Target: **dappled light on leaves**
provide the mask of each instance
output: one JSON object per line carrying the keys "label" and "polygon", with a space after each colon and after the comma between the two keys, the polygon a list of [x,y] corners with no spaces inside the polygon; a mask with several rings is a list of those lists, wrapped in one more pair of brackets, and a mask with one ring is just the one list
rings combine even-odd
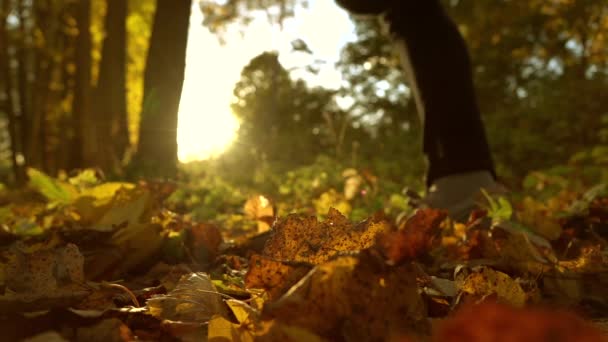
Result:
{"label": "dappled light on leaves", "polygon": [[389,225],[385,222],[372,218],[358,224],[353,224],[337,210],[331,208],[326,219],[320,223],[315,217],[300,215],[290,215],[278,222],[273,229],[273,232],[263,251],[262,255],[279,260],[286,260],[298,262],[306,262],[312,264],[320,264],[326,261],[342,252],[349,252],[361,250],[373,246],[377,234],[389,229]]}
{"label": "dappled light on leaves", "polygon": [[285,292],[302,278],[312,267],[303,263],[298,265],[290,264],[259,255],[253,255],[249,261],[249,269],[245,277],[245,285],[249,288],[259,288],[268,291],[271,298],[277,298]]}

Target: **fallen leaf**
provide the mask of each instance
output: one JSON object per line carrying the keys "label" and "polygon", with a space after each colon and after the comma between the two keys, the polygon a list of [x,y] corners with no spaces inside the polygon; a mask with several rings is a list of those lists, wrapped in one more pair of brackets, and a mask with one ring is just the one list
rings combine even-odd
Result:
{"label": "fallen leaf", "polygon": [[204,273],[193,273],[182,278],[175,288],[166,295],[153,296],[147,303],[151,315],[164,320],[198,323],[209,321],[213,315],[219,314],[226,317],[226,312],[221,295],[215,288],[208,275]]}
{"label": "fallen leaf", "polygon": [[27,174],[29,178],[30,186],[36,190],[46,198],[47,200],[56,202],[62,204],[70,203],[76,195],[76,188],[69,184],[50,177],[44,173],[33,168],[27,168]]}
{"label": "fallen leaf", "polygon": [[326,220],[319,223],[315,217],[294,214],[288,216],[277,223],[270,238],[267,242],[263,251],[263,255],[273,259],[280,260],[320,264],[343,252],[352,252],[371,247],[375,242],[376,236],[381,232],[388,231],[390,226],[387,222],[373,218],[358,224],[354,225],[336,209],[330,209]]}
{"label": "fallen leaf", "polygon": [[42,297],[58,290],[65,285],[78,284],[84,282],[84,258],[79,251],[77,246],[73,244],[68,244],[63,247],[44,249],[31,252],[24,251],[19,245],[13,246],[4,256],[9,260],[5,267],[4,275],[5,285],[12,291],[18,293],[25,293],[31,296],[35,296]]}
{"label": "fallen leaf", "polygon": [[386,233],[380,236],[378,243],[386,258],[396,264],[409,260],[413,260],[430,251],[438,235],[441,222],[446,218],[447,214],[442,211],[434,209],[423,209],[417,211],[414,216],[407,220],[398,231]]}
{"label": "fallen leaf", "polygon": [[245,277],[245,284],[247,288],[256,288],[263,289],[267,291],[271,299],[276,299],[284,293],[310,271],[311,267],[303,263],[299,265],[292,265],[266,257],[259,255],[254,255],[250,258],[248,271]]}
{"label": "fallen leaf", "polygon": [[381,340],[392,335],[407,332],[420,333],[426,331],[426,308],[417,288],[414,270],[404,266],[387,266],[382,259],[367,253],[363,253],[360,257],[348,256],[340,257],[315,267],[312,271],[280,299],[264,308],[265,315],[287,325],[300,327],[329,339],[340,339],[364,341],[369,340]]}
{"label": "fallen leaf", "polygon": [[432,341],[476,342],[491,341],[516,342],[555,341],[607,342],[608,337],[600,331],[573,314],[566,312],[552,309],[534,308],[521,309],[490,302],[463,307],[454,316],[439,323],[432,337]]}
{"label": "fallen leaf", "polygon": [[191,255],[195,261],[201,264],[206,264],[210,262],[218,255],[220,246],[223,241],[219,228],[212,224],[202,223],[193,224],[186,229],[185,241],[186,245],[189,250]]}
{"label": "fallen leaf", "polygon": [[465,293],[473,296],[477,298],[483,298],[488,296],[495,295],[500,302],[510,304],[517,307],[522,307],[526,304],[527,296],[519,283],[503,272],[497,271],[485,266],[472,268],[471,273],[463,272],[457,275],[455,281],[457,287],[461,293]]}

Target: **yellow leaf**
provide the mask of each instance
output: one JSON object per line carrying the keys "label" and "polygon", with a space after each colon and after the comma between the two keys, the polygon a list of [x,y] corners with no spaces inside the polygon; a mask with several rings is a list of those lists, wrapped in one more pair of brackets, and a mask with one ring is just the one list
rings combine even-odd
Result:
{"label": "yellow leaf", "polygon": [[104,205],[110,202],[114,197],[117,191],[124,188],[130,190],[134,189],[135,185],[131,183],[121,182],[109,182],[98,185],[94,187],[85,189],[81,192],[79,197],[93,197],[95,200],[94,204],[99,206]]}
{"label": "yellow leaf", "polygon": [[[93,223],[99,221],[101,217],[107,214],[109,208],[113,206],[116,193],[122,189],[133,189],[135,185],[128,183],[117,183],[105,183],[91,188],[83,189],[74,202],[73,206],[78,217],[74,218],[87,226],[93,225]],[[93,228],[111,230],[112,226],[103,226],[99,225]]]}
{"label": "yellow leaf", "polygon": [[209,321],[208,328],[208,342],[227,342],[231,341],[238,342],[253,342],[254,338],[251,332],[239,324],[235,324],[229,321],[222,316],[216,315]]}
{"label": "yellow leaf", "polygon": [[113,274],[117,276],[128,271],[144,262],[157,253],[161,249],[164,239],[161,233],[162,228],[158,224],[140,223],[132,223],[114,233],[111,240],[112,244],[122,251],[122,255],[116,256],[121,260],[113,270]]}
{"label": "yellow leaf", "polygon": [[100,226],[112,226],[119,225],[124,223],[133,224],[138,222],[143,214],[151,198],[150,193],[146,191],[134,191],[129,192],[126,199],[122,200],[115,200],[112,206],[95,225]]}
{"label": "yellow leaf", "polygon": [[243,323],[251,318],[258,321],[260,313],[246,303],[238,300],[230,299],[225,302],[229,307],[239,322],[239,323]]}

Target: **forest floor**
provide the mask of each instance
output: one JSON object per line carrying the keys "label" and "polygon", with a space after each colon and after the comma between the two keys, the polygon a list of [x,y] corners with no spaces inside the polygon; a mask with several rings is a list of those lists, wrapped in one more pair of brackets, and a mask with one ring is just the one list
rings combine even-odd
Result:
{"label": "forest floor", "polygon": [[580,192],[564,191],[547,198],[487,198],[487,206],[473,213],[467,222],[452,222],[442,210],[416,209],[395,217],[381,210],[355,223],[333,207],[322,214],[276,214],[278,204],[261,195],[251,196],[228,220],[200,222],[191,217],[188,204],[169,200],[177,186],[169,182],[102,182],[91,171],[57,179],[29,169],[30,184],[25,189],[0,191],[0,330],[5,341],[235,341],[608,341],[608,192],[603,184]]}

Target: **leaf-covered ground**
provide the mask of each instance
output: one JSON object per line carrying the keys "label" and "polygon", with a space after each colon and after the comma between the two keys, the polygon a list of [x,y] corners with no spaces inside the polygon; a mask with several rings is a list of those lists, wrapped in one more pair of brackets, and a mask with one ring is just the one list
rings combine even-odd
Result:
{"label": "leaf-covered ground", "polygon": [[[514,202],[503,198],[485,198],[486,205],[464,222],[453,222],[437,209],[417,209],[395,217],[383,210],[355,223],[335,209],[319,213],[276,214],[278,204],[259,194],[243,201],[230,220],[195,222],[190,215],[175,213],[180,204],[167,200],[178,186],[168,182],[115,183],[100,181],[93,170],[56,180],[32,169],[28,189],[1,192],[0,201],[0,329],[3,341],[89,341],[315,341],[608,341],[606,322],[608,315],[608,200],[603,184],[582,192],[563,192],[543,200],[525,196]],[[323,195],[340,198],[345,211],[354,190],[347,182],[343,193],[328,191]]]}

